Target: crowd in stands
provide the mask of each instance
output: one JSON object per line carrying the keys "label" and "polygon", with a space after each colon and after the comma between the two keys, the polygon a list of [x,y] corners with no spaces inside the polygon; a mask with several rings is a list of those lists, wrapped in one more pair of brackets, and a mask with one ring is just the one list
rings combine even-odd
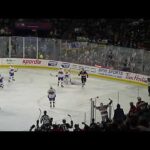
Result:
{"label": "crowd in stands", "polygon": [[[9,54],[11,54],[11,58],[31,58],[35,59],[37,58],[41,59],[54,60],[69,62],[73,63],[90,65],[91,66],[96,66],[94,65],[100,66],[104,68],[110,68],[115,70],[119,70],[137,73],[142,74],[149,75],[150,69],[150,55],[149,51],[142,49],[129,48],[111,45],[102,44],[85,42],[74,42],[63,40],[47,38],[27,37],[12,36],[11,38],[11,42],[9,42],[10,38],[8,37],[1,36],[0,39],[0,56],[1,58],[5,58],[9,57]],[[38,56],[37,53],[37,48],[38,47]],[[24,57],[23,54],[23,49],[24,51]],[[37,42],[38,42],[38,46],[37,46]],[[24,40],[24,45],[23,43]]]}
{"label": "crowd in stands", "polygon": [[[11,57],[20,58],[22,57],[29,58],[37,58],[50,59],[89,65],[93,66],[98,65],[107,68],[113,68],[113,69],[126,71],[144,74],[149,74],[150,68],[150,62],[149,64],[150,54],[146,51],[149,50],[150,21],[147,19],[132,19],[128,18],[124,19],[111,19],[107,18],[95,19],[67,19],[62,18],[58,19],[38,19],[40,20],[32,19],[0,19],[0,36],[12,36],[12,41],[10,46],[9,39],[6,37],[0,37],[0,57],[8,57],[10,53],[9,52],[9,48],[11,47]],[[43,30],[37,29],[29,30],[22,28],[17,27],[18,22],[23,28],[26,23],[34,23],[33,27],[34,26],[43,23],[44,28]],[[15,38],[14,36],[26,36],[24,42],[25,49],[24,47],[25,53],[23,57],[23,42],[22,37]],[[37,40],[34,36],[39,36],[38,41],[38,49],[39,55],[36,54],[37,50]],[[49,28],[46,31],[46,26]],[[39,33],[43,32],[43,34]]]}
{"label": "crowd in stands", "polygon": [[130,108],[127,114],[124,114],[124,112],[123,108],[121,108],[120,104],[117,104],[117,108],[114,111],[114,115],[112,119],[107,119],[106,121],[96,122],[95,121],[94,117],[89,125],[84,122],[81,123],[84,124],[84,128],[80,128],[79,124],[74,124],[73,120],[72,119],[70,123],[67,123],[65,119],[63,119],[61,124],[59,124],[53,123],[53,118],[50,118],[46,111],[44,111],[44,113],[40,120],[37,120],[36,124],[31,126],[29,131],[42,132],[86,132],[91,131],[110,132],[129,132],[127,131],[133,132],[137,132],[150,131],[150,105],[144,101],[143,101],[141,97],[137,97],[137,103],[135,104],[132,102],[130,102]]}
{"label": "crowd in stands", "polygon": [[[67,40],[76,41],[80,40],[81,41],[85,41],[97,43],[101,42],[105,42],[109,44],[121,46],[126,47],[136,48],[140,48],[149,43],[150,24],[150,20],[141,18],[137,19],[126,18],[122,19],[118,18],[114,19],[107,18],[95,19],[72,19],[58,18],[56,19],[38,19],[40,20],[34,19],[12,19],[14,20],[6,19],[1,19],[0,22],[0,28],[1,30],[0,35],[13,35],[27,36],[25,35],[32,36],[38,36],[63,39]],[[47,30],[36,29],[24,30],[18,30],[16,26],[17,23],[21,23],[23,27],[28,22],[32,23],[36,24],[35,23],[39,24],[39,22],[43,22],[47,24]]]}

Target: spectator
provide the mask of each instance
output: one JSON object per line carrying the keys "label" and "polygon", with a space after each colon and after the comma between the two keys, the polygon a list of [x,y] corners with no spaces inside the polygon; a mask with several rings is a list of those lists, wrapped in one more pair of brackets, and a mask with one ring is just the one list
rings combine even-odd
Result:
{"label": "spectator", "polygon": [[117,109],[115,109],[114,114],[113,121],[117,123],[118,124],[122,124],[125,119],[125,117],[124,112],[122,108],[120,108],[120,104],[117,104]]}
{"label": "spectator", "polygon": [[43,116],[42,116],[40,121],[42,125],[41,128],[44,130],[48,128],[49,128],[50,124],[50,117],[47,115],[47,111],[45,109],[44,114]]}
{"label": "spectator", "polygon": [[85,126],[84,127],[83,131],[90,131],[90,127],[84,122],[81,123]]}
{"label": "spectator", "polygon": [[79,124],[75,124],[74,126],[74,130],[72,131],[82,131],[79,126]]}
{"label": "spectator", "polygon": [[150,131],[150,129],[149,125],[148,120],[141,118],[143,119],[140,119],[138,123],[137,128],[139,131]]}
{"label": "spectator", "polygon": [[60,127],[62,130],[63,131],[69,131],[70,128],[73,128],[73,121],[71,119],[71,124],[65,122],[67,121],[64,119],[62,121],[62,125],[61,123]]}
{"label": "spectator", "polygon": [[95,119],[93,117],[91,124],[90,123],[90,128],[91,130],[95,130],[97,126],[96,122],[95,124]]}
{"label": "spectator", "polygon": [[130,117],[135,116],[135,115],[137,111],[136,107],[133,102],[130,102],[130,109],[128,113],[129,118]]}
{"label": "spectator", "polygon": [[60,132],[61,131],[59,123],[57,126],[57,124],[53,124],[53,128],[52,131],[55,132]]}
{"label": "spectator", "polygon": [[141,97],[137,97],[138,102],[136,103],[136,107],[138,112],[141,110],[142,106],[144,103],[144,101],[142,101]]}

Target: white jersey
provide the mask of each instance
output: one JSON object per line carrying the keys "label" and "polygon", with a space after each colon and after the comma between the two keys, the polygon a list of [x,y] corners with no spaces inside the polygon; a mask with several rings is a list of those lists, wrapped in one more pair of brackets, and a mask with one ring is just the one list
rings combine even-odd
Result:
{"label": "white jersey", "polygon": [[9,74],[14,74],[15,70],[15,68],[14,67],[10,67],[9,72]]}
{"label": "white jersey", "polygon": [[58,72],[58,78],[64,78],[64,70],[62,69],[61,68]]}
{"label": "white jersey", "polygon": [[65,72],[65,78],[71,78],[71,75],[69,71]]}
{"label": "white jersey", "polygon": [[107,116],[108,114],[107,110],[108,106],[109,105],[102,105],[104,106],[95,107],[100,111],[101,115],[102,116]]}
{"label": "white jersey", "polygon": [[48,98],[55,98],[56,97],[56,93],[55,89],[49,89],[48,92]]}

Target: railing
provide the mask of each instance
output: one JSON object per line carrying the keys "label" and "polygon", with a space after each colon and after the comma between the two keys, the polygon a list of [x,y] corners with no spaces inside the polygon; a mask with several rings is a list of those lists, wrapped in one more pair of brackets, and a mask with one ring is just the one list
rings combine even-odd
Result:
{"label": "railing", "polygon": [[111,67],[118,70],[124,70],[137,73],[149,75],[150,69],[150,52],[146,51],[142,49],[136,49],[120,47],[109,45],[96,44],[85,42],[73,42],[65,41],[58,39],[41,38],[37,37],[17,37],[14,36],[10,37],[0,37],[0,57],[3,58],[30,58],[41,59],[39,58],[47,59],[63,61],[81,64],[84,64],[93,66],[97,65],[105,67]]}

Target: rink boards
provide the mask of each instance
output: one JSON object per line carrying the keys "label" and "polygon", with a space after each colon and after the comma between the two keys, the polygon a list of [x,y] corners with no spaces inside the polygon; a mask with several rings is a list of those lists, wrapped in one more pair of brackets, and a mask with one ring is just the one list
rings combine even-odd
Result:
{"label": "rink boards", "polygon": [[133,84],[140,85],[146,87],[147,87],[147,80],[148,76],[134,73],[121,71],[117,70],[102,68],[95,67],[93,66],[89,66],[85,65],[77,64],[66,62],[51,60],[34,59],[18,58],[0,58],[0,67],[5,68],[10,66],[10,64],[11,64],[18,68],[34,68],[41,69],[56,70],[60,68],[61,65],[64,69],[70,69],[71,71],[71,73],[75,74],[77,73],[83,68],[88,72],[91,77],[102,78],[108,79],[111,80],[115,80],[123,82],[127,82]]}

